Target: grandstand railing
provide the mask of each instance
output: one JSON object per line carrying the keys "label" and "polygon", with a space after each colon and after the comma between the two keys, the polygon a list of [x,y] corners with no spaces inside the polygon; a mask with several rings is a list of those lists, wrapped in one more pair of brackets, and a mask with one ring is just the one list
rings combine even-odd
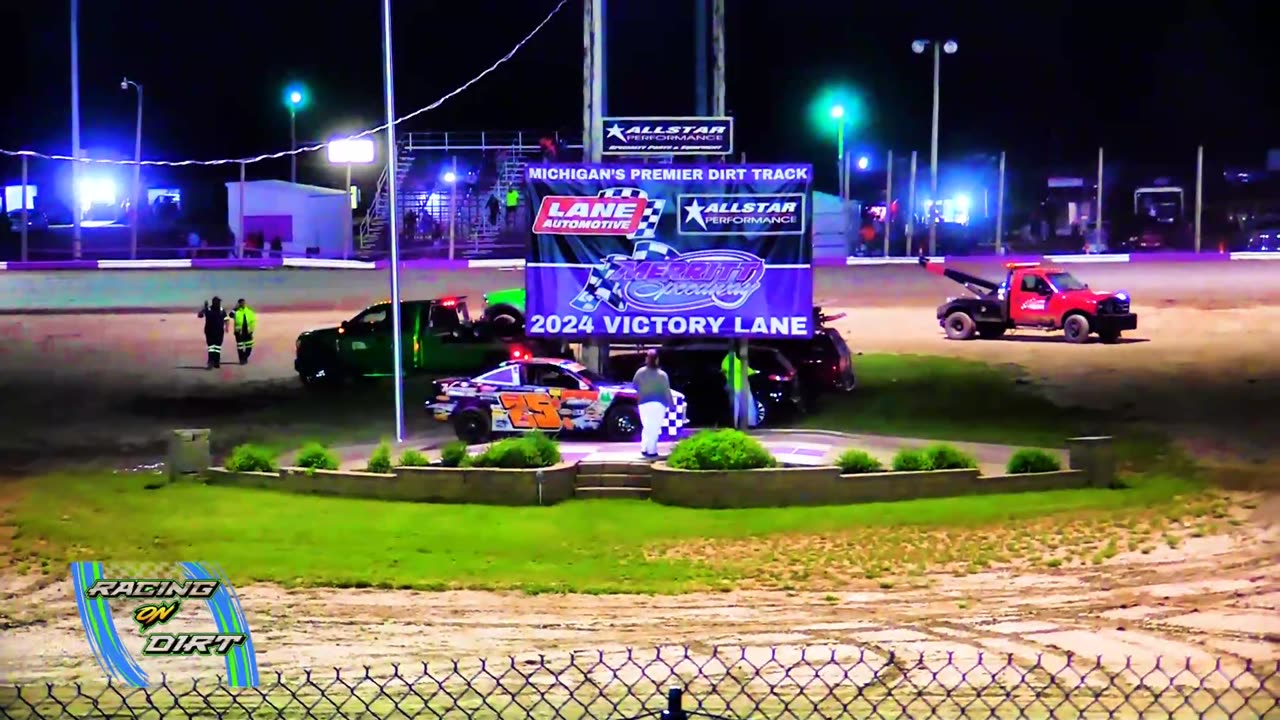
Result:
{"label": "grandstand railing", "polygon": [[446,132],[411,132],[404,135],[405,146],[411,150],[473,151],[504,150],[515,150],[534,153],[540,151],[539,141],[545,137],[551,137],[563,144],[564,148],[579,149],[583,147],[579,137],[562,136],[559,132],[519,131],[486,131]]}
{"label": "grandstand railing", "polygon": [[293,678],[266,673],[257,689],[231,689],[215,681],[169,679],[146,689],[104,683],[97,686],[45,683],[0,687],[0,707],[8,718],[132,717],[365,718],[446,717],[469,718],[587,718],[601,720],[652,717],[670,719],[887,718],[1181,718],[1242,720],[1280,717],[1280,664],[1236,660],[1104,659],[1064,655],[1029,657],[981,653],[969,648],[950,653],[906,654],[842,646],[833,648],[763,647],[695,649],[672,647],[651,651],[590,652],[554,659],[542,656],[491,661],[430,663],[392,666],[390,673],[310,671]]}

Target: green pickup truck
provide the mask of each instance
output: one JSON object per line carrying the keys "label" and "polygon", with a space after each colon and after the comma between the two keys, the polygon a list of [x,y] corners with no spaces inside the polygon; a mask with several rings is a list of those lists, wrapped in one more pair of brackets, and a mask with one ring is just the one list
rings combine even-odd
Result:
{"label": "green pickup truck", "polygon": [[[401,301],[402,353],[405,374],[453,374],[483,371],[509,359],[525,357],[544,348],[531,346],[536,343],[512,336],[502,339],[489,332],[487,323],[473,324],[464,298]],[[367,308],[338,326],[307,331],[298,336],[296,343],[295,370],[304,384],[310,386],[340,383],[348,379],[393,376],[393,343],[391,303],[383,302]]]}

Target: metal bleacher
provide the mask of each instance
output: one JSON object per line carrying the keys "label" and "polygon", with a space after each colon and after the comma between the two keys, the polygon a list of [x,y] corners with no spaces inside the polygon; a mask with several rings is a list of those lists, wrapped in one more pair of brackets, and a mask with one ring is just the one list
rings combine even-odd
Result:
{"label": "metal bleacher", "polygon": [[[523,185],[527,165],[542,161],[541,137],[553,137],[565,151],[580,153],[582,146],[552,133],[518,131],[514,132],[409,132],[399,137],[396,168],[397,208],[390,208],[387,190],[387,167],[383,167],[370,208],[360,225],[357,240],[358,254],[364,258],[384,255],[389,245],[388,223],[395,221],[403,239],[401,247],[406,256],[447,254],[448,228],[453,226],[455,258],[523,256],[528,217],[527,199],[521,193],[521,206],[516,215],[518,222],[512,223],[505,216],[505,197],[509,189]],[[451,186],[441,179],[443,170],[457,158],[461,178]],[[492,222],[486,205],[492,195],[502,206],[497,222]],[[412,233],[405,234],[405,217],[411,212],[420,219],[411,224]]]}

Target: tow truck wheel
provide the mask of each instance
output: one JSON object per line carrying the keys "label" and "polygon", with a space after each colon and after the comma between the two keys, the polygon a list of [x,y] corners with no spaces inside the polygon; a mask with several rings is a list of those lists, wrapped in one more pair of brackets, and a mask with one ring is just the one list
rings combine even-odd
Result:
{"label": "tow truck wheel", "polygon": [[518,337],[523,334],[524,320],[522,313],[515,308],[508,305],[497,305],[486,309],[484,318],[489,322],[496,337],[504,340]]}
{"label": "tow truck wheel", "polygon": [[944,327],[946,335],[949,339],[956,340],[970,340],[975,336],[976,330],[976,325],[972,317],[967,313],[960,311],[956,311],[947,316],[944,322]]}
{"label": "tow truck wheel", "polygon": [[1067,342],[1079,344],[1088,342],[1090,331],[1090,326],[1088,318],[1079,314],[1067,317],[1064,322],[1063,327],[1064,336]]}
{"label": "tow truck wheel", "polygon": [[458,414],[454,421],[455,433],[459,439],[471,445],[486,442],[491,434],[490,418],[478,410],[474,409],[467,409]]}

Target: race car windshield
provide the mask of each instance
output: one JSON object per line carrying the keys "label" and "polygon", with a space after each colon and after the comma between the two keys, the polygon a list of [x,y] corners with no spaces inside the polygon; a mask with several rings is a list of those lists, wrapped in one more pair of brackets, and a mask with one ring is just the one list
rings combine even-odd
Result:
{"label": "race car windshield", "polygon": [[593,385],[607,384],[609,381],[603,377],[591,370],[584,367],[583,368],[575,370],[576,374]]}
{"label": "race car windshield", "polygon": [[1048,279],[1055,289],[1061,291],[1081,290],[1088,289],[1086,285],[1067,272],[1048,273]]}

